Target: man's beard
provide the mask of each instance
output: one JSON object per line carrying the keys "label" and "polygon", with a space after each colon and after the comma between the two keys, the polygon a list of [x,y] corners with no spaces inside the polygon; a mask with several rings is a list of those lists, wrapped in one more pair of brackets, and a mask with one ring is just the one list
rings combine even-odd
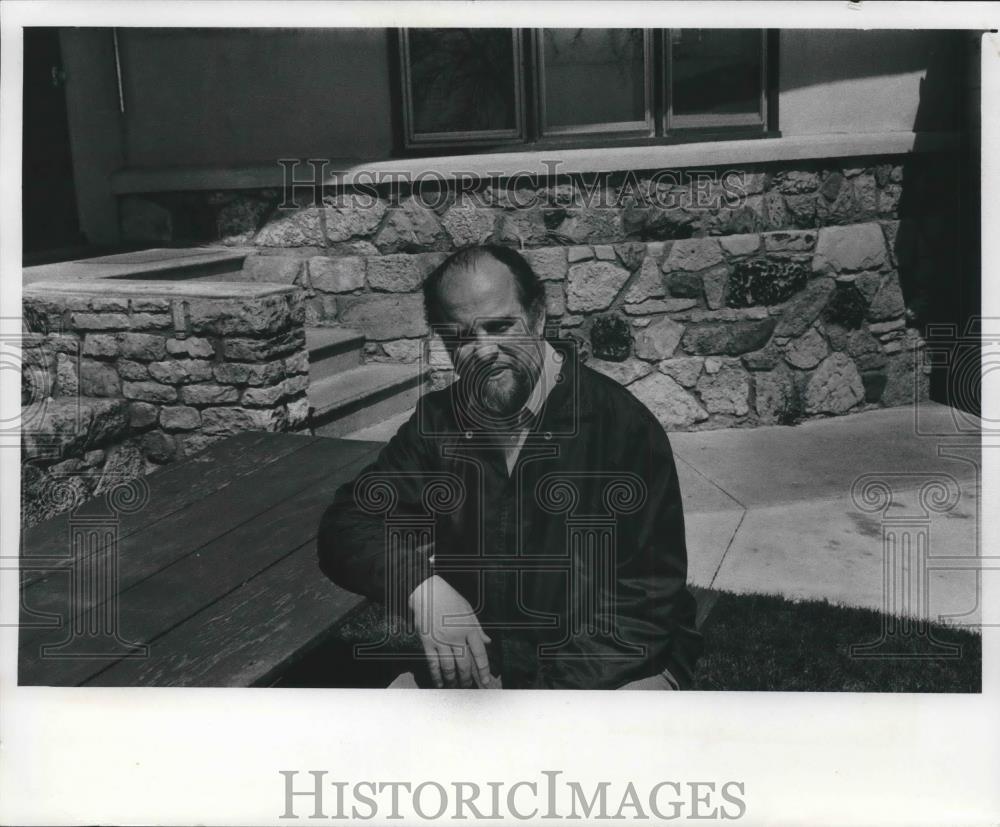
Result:
{"label": "man's beard", "polygon": [[505,429],[510,426],[509,420],[521,411],[530,396],[538,377],[538,370],[533,370],[516,359],[505,357],[499,360],[480,365],[460,377],[467,416],[471,417],[475,428],[484,430]]}
{"label": "man's beard", "polygon": [[522,408],[530,395],[534,383],[528,370],[522,365],[512,364],[494,375],[487,371],[487,375],[482,382],[478,383],[479,401],[485,410],[499,417],[513,416]]}

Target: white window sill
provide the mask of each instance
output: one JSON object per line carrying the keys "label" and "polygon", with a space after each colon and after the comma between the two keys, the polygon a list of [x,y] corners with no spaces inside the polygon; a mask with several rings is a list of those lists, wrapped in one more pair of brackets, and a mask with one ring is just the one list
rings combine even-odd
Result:
{"label": "white window sill", "polygon": [[[815,159],[907,154],[954,149],[961,143],[959,132],[889,132],[885,133],[840,133],[666,145],[585,149],[552,149],[499,153],[367,161],[331,158],[325,170],[324,184],[331,187],[347,183],[414,179],[419,176],[428,183],[442,179],[494,177],[503,180],[518,175],[544,176],[548,174],[599,173],[633,170],[677,169]],[[117,194],[181,191],[246,189],[281,187],[285,182],[285,169],[277,163],[230,168],[208,167],[137,169],[124,169],[112,174],[112,191]],[[297,181],[311,182],[313,168],[303,163],[294,170]]]}

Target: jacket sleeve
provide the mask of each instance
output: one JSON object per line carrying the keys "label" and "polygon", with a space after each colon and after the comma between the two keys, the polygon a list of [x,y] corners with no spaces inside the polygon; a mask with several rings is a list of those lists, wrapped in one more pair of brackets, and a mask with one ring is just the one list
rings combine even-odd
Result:
{"label": "jacket sleeve", "polygon": [[552,688],[618,688],[632,681],[668,670],[683,689],[691,685],[694,665],[702,649],[702,637],[695,627],[696,603],[686,586],[687,560],[683,511],[678,475],[669,441],[661,425],[644,410],[624,436],[622,471],[634,474],[645,490],[644,502],[635,512],[618,516],[613,594],[604,593],[597,625],[615,629],[614,638],[582,636],[576,647],[581,658],[551,661],[543,665],[538,677],[541,686]]}
{"label": "jacket sleeve", "polygon": [[412,589],[431,574],[431,547],[413,542],[387,542],[386,517],[390,514],[394,517],[425,513],[420,500],[428,477],[437,465],[434,448],[430,440],[421,434],[420,404],[418,409],[382,450],[374,462],[363,470],[354,480],[341,486],[321,518],[317,540],[319,564],[321,571],[339,586],[401,611]]}

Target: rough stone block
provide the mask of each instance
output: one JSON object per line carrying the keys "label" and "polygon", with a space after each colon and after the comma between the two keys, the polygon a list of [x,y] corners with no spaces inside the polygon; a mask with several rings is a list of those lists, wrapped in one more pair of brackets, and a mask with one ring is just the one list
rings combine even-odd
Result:
{"label": "rough stone block", "polygon": [[309,207],[298,209],[278,209],[258,232],[253,240],[256,245],[268,247],[284,247],[323,246],[324,242],[319,208]]}
{"label": "rough stone block", "polygon": [[783,368],[757,373],[754,378],[755,407],[760,424],[789,423],[797,414],[795,402],[795,388],[788,370]]}
{"label": "rough stone block", "polygon": [[623,362],[631,353],[632,337],[630,327],[621,317],[614,315],[597,317],[592,324],[590,332],[591,352],[598,359],[613,362]]}
{"label": "rough stone block", "polygon": [[84,337],[83,350],[83,355],[87,356],[104,357],[115,357],[118,353],[118,341],[116,336],[112,334],[88,334]]}
{"label": "rough stone block", "polygon": [[697,299],[651,299],[635,304],[627,304],[623,305],[624,312],[629,315],[638,316],[678,312],[687,310],[697,306]]}
{"label": "rough stone block", "polygon": [[639,401],[643,403],[665,428],[685,428],[707,419],[709,414],[694,397],[671,377],[656,371],[630,384],[629,389]]}
{"label": "rough stone block", "polygon": [[239,393],[237,389],[231,386],[211,384],[201,384],[180,387],[180,400],[188,405],[216,405],[234,403],[239,399]]}
{"label": "rough stone block", "polygon": [[663,263],[662,268],[664,272],[670,272],[678,270],[693,271],[703,270],[721,263],[723,259],[719,242],[716,238],[704,237],[698,238],[680,239],[674,242],[667,257]]}
{"label": "rough stone block", "polygon": [[703,287],[701,275],[696,273],[680,272],[673,272],[668,279],[668,286],[671,297],[699,299],[702,295]]}
{"label": "rough stone block", "polygon": [[586,364],[591,368],[625,386],[648,374],[652,371],[652,364],[633,358],[629,358],[624,361],[608,361],[598,358],[591,358]]}
{"label": "rough stone block", "polygon": [[372,295],[343,298],[340,313],[340,321],[344,326],[357,329],[365,333],[368,339],[376,341],[418,337],[424,335],[427,330],[424,317],[422,298],[418,293],[409,295]]}
{"label": "rough stone block", "polygon": [[250,409],[238,407],[219,407],[202,410],[202,429],[207,434],[228,435],[246,431],[280,431],[286,422],[285,409]]}
{"label": "rough stone block", "polygon": [[583,209],[570,209],[566,211],[566,218],[558,225],[558,232],[563,236],[579,243],[590,242],[605,242],[619,239],[623,235],[621,210],[604,208]]}
{"label": "rough stone block", "polygon": [[829,274],[879,269],[887,264],[887,254],[884,237],[878,223],[852,225],[823,227],[819,230],[817,244],[812,266],[814,272]]}
{"label": "rough stone block", "polygon": [[136,330],[165,330],[173,327],[173,317],[169,314],[133,313],[131,316],[131,329]]}
{"label": "rough stone block", "polygon": [[131,382],[125,381],[122,386],[122,394],[126,399],[160,403],[168,403],[177,400],[177,392],[175,388],[152,381],[142,382]]}
{"label": "rough stone block", "polygon": [[294,328],[280,335],[266,339],[226,338],[223,342],[225,360],[239,362],[257,362],[269,360],[280,356],[284,356],[301,349],[305,346],[305,334],[301,328]]}
{"label": "rough stone block", "polygon": [[161,427],[168,431],[187,431],[196,429],[200,426],[201,418],[197,409],[187,406],[165,406],[160,410],[159,421]]}
{"label": "rough stone block", "polygon": [[802,252],[811,251],[816,244],[817,232],[810,230],[804,231],[776,231],[763,234],[763,239],[766,252],[772,253],[789,252]]}
{"label": "rough stone block", "polygon": [[297,374],[304,374],[309,372],[309,356],[308,352],[303,351],[292,356],[284,360],[284,368],[286,373],[290,375]]}
{"label": "rough stone block", "polygon": [[834,279],[815,279],[790,302],[785,307],[780,320],[774,330],[774,336],[789,337],[798,336],[805,332],[819,317],[836,288]]}
{"label": "rough stone block", "polygon": [[524,251],[523,255],[539,279],[545,281],[556,281],[564,279],[567,274],[567,253],[565,247],[551,247]]}
{"label": "rough stone block", "polygon": [[855,287],[853,283],[843,283],[838,281],[836,288],[829,300],[822,313],[822,317],[827,323],[841,326],[847,329],[857,329],[863,321],[867,307],[863,296]]}
{"label": "rough stone block", "polygon": [[150,377],[155,380],[167,384],[184,384],[207,381],[212,378],[212,363],[203,360],[180,359],[154,362],[149,364],[148,368]]}
{"label": "rough stone block", "polygon": [[366,196],[355,196],[351,194],[346,194],[325,208],[326,231],[328,240],[333,243],[344,242],[361,237],[370,236],[379,226],[386,214],[388,208],[384,201]]}
{"label": "rough stone block", "polygon": [[134,313],[151,313],[158,314],[171,312],[170,300],[165,298],[147,297],[137,297],[130,300],[131,308]]}
{"label": "rough stone block", "polygon": [[176,451],[176,442],[172,436],[157,429],[144,435],[141,439],[142,451],[149,460],[158,463],[166,463],[174,458]]}
{"label": "rough stone block", "polygon": [[199,337],[190,337],[185,339],[178,339],[170,338],[166,340],[166,352],[174,356],[186,356],[194,358],[208,358],[214,355],[215,349],[210,340]]}
{"label": "rough stone block", "polygon": [[291,256],[249,255],[244,261],[241,273],[241,280],[249,282],[269,282],[285,284],[293,284],[301,276],[303,265],[302,257]]}
{"label": "rough stone block", "polygon": [[493,234],[496,218],[496,214],[493,210],[481,208],[454,205],[447,210],[442,217],[441,223],[455,247],[462,247],[486,242]]}
{"label": "rough stone block", "polygon": [[695,386],[701,374],[705,360],[700,357],[685,357],[681,356],[664,360],[658,364],[658,370],[672,378],[686,388],[691,388]]}
{"label": "rough stone block", "polygon": [[569,268],[569,274],[567,294],[567,308],[573,312],[603,310],[609,307],[629,277],[629,272],[620,266],[604,261],[595,261],[574,265]]}
{"label": "rough stone block", "polygon": [[864,387],[854,362],[844,353],[834,352],[824,360],[809,378],[804,394],[805,412],[809,414],[826,413],[837,414],[844,413],[859,403],[864,397]]}
{"label": "rough stone block", "polygon": [[665,296],[664,280],[656,260],[651,256],[647,256],[642,262],[638,276],[629,287],[625,294],[624,301],[630,303],[638,303],[651,298],[659,298]]}
{"label": "rough stone block", "polygon": [[669,318],[665,318],[648,326],[638,335],[635,345],[635,353],[639,358],[656,361],[666,359],[672,356],[685,331],[685,327]]}
{"label": "rough stone block", "polygon": [[129,408],[129,423],[131,428],[137,430],[142,430],[151,426],[157,422],[158,414],[158,410],[157,406],[146,402],[131,402]]}
{"label": "rough stone block", "polygon": [[759,250],[761,241],[760,235],[753,233],[746,233],[742,234],[726,235],[718,237],[721,248],[729,255],[734,257],[751,255],[755,253]]}
{"label": "rough stone block", "polygon": [[128,330],[131,325],[129,316],[123,313],[80,313],[72,313],[71,320],[72,327],[78,330]]}
{"label": "rough stone block", "polygon": [[309,284],[313,289],[329,293],[345,293],[364,288],[365,284],[365,262],[363,258],[354,256],[334,257],[319,256],[310,258],[308,262]]}
{"label": "rough stone block", "polygon": [[131,381],[144,381],[149,379],[149,372],[147,364],[131,360],[120,359],[115,363],[120,377],[124,380]]}
{"label": "rough stone block", "polygon": [[826,341],[820,333],[813,327],[801,336],[789,342],[785,350],[785,359],[793,366],[800,369],[810,369],[819,364],[830,352]]}
{"label": "rough stone block", "polygon": [[728,290],[729,272],[727,265],[720,265],[701,273],[706,303],[710,309],[719,309],[725,305]]}
{"label": "rough stone block", "polygon": [[165,339],[162,335],[143,333],[124,333],[119,335],[118,340],[119,354],[126,358],[141,361],[154,361],[162,359],[166,351]]}
{"label": "rough stone block", "polygon": [[789,299],[807,283],[809,276],[809,271],[803,263],[792,261],[778,261],[761,258],[739,261],[734,265],[732,276],[728,279],[727,294],[727,303],[734,307],[746,307],[760,305],[774,305]]}
{"label": "rough stone block", "polygon": [[287,394],[283,383],[265,387],[249,387],[243,393],[240,403],[243,407],[272,407]]}
{"label": "rough stone block", "polygon": [[559,283],[545,283],[545,303],[547,315],[556,317],[561,316],[565,313],[566,307],[563,284]]}
{"label": "rough stone block", "polygon": [[191,299],[188,304],[190,330],[195,333],[229,336],[274,334],[284,330],[293,323],[289,298],[279,294],[241,300],[223,299]]}
{"label": "rough stone block", "polygon": [[382,343],[382,347],[387,357],[393,361],[404,363],[412,363],[417,361],[422,358],[423,344],[423,339],[402,339],[394,341],[387,341]]}
{"label": "rough stone block", "polygon": [[310,412],[310,406],[307,398],[303,398],[291,401],[286,405],[286,414],[287,428],[290,430],[295,430],[304,426],[308,423]]}
{"label": "rough stone block", "polygon": [[902,316],[905,311],[905,303],[898,279],[895,274],[891,274],[884,281],[872,300],[868,310],[868,317],[874,321],[882,321]]}
{"label": "rough stone block", "polygon": [[410,292],[419,290],[426,276],[445,259],[444,254],[431,253],[414,255],[401,254],[372,257],[367,260],[367,277],[369,286],[374,290],[389,292]]}
{"label": "rough stone block", "polygon": [[384,252],[400,252],[439,249],[447,246],[450,242],[440,220],[434,211],[425,206],[417,198],[408,198],[387,210],[386,218],[374,239],[376,246]]}
{"label": "rough stone block", "polygon": [[79,375],[78,371],[79,359],[74,355],[63,353],[55,353],[57,394],[64,396],[74,396],[80,392]]}
{"label": "rough stone block", "polygon": [[696,390],[705,409],[711,414],[730,414],[744,417],[749,411],[748,397],[750,388],[748,374],[738,365],[723,365],[712,374],[706,372],[697,381]]}
{"label": "rough stone block", "polygon": [[111,364],[88,359],[84,359],[80,364],[79,373],[79,390],[84,396],[103,397],[119,397],[121,393],[121,383],[118,373]]}
{"label": "rough stone block", "polygon": [[714,354],[737,355],[760,349],[766,344],[775,328],[775,320],[771,318],[756,320],[742,320],[730,322],[705,322],[688,326],[682,339],[682,346],[689,354],[706,355]]}

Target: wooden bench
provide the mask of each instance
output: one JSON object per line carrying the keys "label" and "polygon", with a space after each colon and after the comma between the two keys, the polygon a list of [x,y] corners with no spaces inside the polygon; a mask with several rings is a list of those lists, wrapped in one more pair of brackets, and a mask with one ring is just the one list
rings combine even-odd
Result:
{"label": "wooden bench", "polygon": [[246,433],[218,442],[201,453],[23,532],[21,548],[21,619],[18,680],[21,685],[73,686],[264,686],[274,684],[286,670],[331,637],[339,625],[366,601],[330,583],[319,570],[314,542],[319,519],[338,487],[374,460],[382,444],[287,434]]}

